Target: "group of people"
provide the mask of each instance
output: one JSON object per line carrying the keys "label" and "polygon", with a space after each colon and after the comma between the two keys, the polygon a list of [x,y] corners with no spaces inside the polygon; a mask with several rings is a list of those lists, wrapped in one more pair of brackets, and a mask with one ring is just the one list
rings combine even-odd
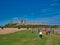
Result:
{"label": "group of people", "polygon": [[[40,27],[38,30],[39,37],[42,39],[43,37],[42,29]],[[49,29],[45,29],[45,31],[46,35],[50,34],[51,30]],[[33,33],[36,31],[34,27],[32,30],[32,34]]]}
{"label": "group of people", "polygon": [[[42,40],[42,37],[43,35],[41,30],[39,31],[38,29],[39,36]],[[47,29],[45,31],[46,35],[50,34],[51,31]]]}

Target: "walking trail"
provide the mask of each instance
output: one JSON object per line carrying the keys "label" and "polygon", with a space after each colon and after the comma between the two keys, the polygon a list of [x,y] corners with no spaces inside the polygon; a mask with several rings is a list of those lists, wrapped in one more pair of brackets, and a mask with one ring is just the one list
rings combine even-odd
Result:
{"label": "walking trail", "polygon": [[51,36],[49,35],[47,40],[45,44],[46,45],[53,45],[53,42]]}

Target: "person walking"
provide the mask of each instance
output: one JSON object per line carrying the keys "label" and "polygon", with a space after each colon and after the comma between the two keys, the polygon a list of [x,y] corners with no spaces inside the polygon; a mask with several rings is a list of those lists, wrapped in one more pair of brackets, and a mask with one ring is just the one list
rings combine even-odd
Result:
{"label": "person walking", "polygon": [[39,32],[39,36],[42,40],[42,31]]}
{"label": "person walking", "polygon": [[48,29],[46,29],[45,33],[46,31],[46,35],[48,35]]}
{"label": "person walking", "polygon": [[50,35],[51,30],[49,28],[48,32]]}

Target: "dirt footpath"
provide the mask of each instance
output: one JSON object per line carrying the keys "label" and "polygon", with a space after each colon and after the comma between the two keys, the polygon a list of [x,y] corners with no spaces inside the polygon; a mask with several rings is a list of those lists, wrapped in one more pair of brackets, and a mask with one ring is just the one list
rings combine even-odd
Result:
{"label": "dirt footpath", "polygon": [[15,28],[7,28],[1,29],[0,27],[0,34],[7,34],[12,33],[23,30],[28,30],[25,28],[19,28],[21,29]]}

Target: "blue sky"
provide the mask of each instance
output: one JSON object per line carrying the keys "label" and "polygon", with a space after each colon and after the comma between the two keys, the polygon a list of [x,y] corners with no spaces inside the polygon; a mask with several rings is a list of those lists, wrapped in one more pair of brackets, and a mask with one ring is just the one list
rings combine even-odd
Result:
{"label": "blue sky", "polygon": [[20,19],[22,18],[26,19],[27,23],[28,21],[33,22],[45,22],[47,24],[56,24],[60,25],[60,0],[0,0],[0,25],[4,25],[10,21],[13,20],[11,21],[17,22],[19,18]]}

